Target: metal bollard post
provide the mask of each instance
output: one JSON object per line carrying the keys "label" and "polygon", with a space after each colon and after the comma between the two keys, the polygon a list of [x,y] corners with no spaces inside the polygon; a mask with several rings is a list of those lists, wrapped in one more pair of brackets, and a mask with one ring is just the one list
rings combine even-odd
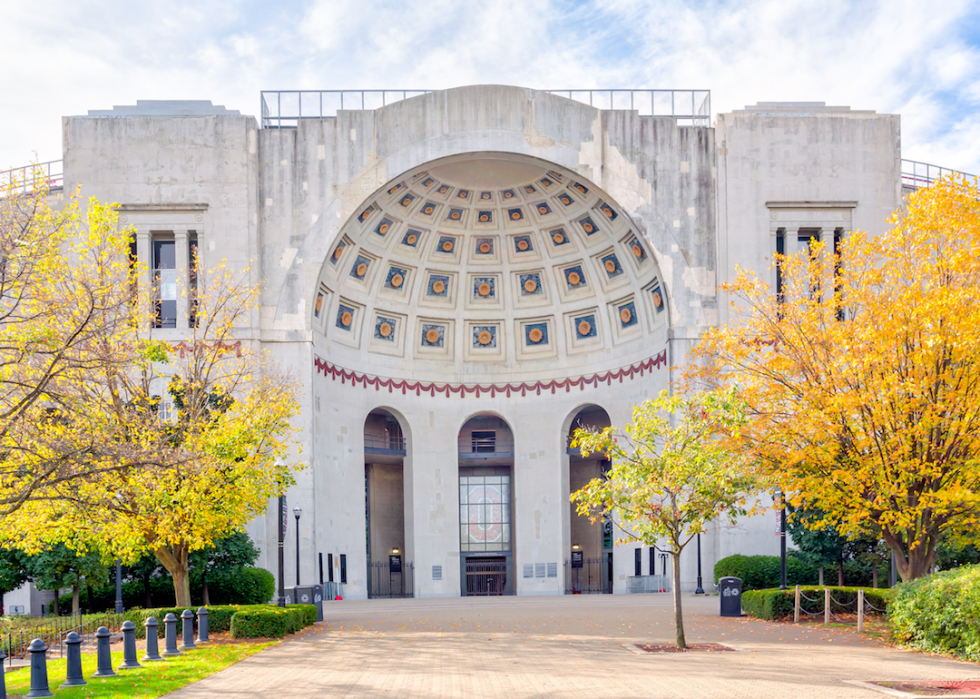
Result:
{"label": "metal bollard post", "polygon": [[47,647],[40,638],[36,638],[31,643],[28,649],[31,655],[31,675],[30,690],[26,697],[54,697],[49,688],[46,661],[46,657]]}
{"label": "metal bollard post", "polygon": [[794,624],[798,624],[800,620],[801,596],[801,588],[798,583],[795,588],[795,597],[794,620]]}
{"label": "metal bollard post", "polygon": [[197,613],[198,625],[198,634],[197,643],[209,643],[208,630],[208,611],[206,607],[200,607]]}
{"label": "metal bollard post", "polygon": [[6,656],[0,647],[0,699],[7,699],[5,680],[3,666],[3,662],[6,658]]}
{"label": "metal bollard post", "polygon": [[179,649],[182,651],[196,650],[193,637],[194,623],[194,614],[190,609],[186,609],[181,613],[182,625],[182,643]]}
{"label": "metal bollard post", "polygon": [[124,657],[123,662],[119,665],[120,669],[129,669],[142,667],[137,660],[137,654],[135,634],[136,627],[132,621],[126,619],[121,626],[124,639]]}
{"label": "metal bollard post", "polygon": [[68,633],[65,639],[65,643],[67,646],[67,657],[66,680],[60,687],[67,687],[87,685],[88,683],[84,680],[83,676],[81,656],[81,652],[82,637],[77,633],[73,631]]}
{"label": "metal bollard post", "polygon": [[92,677],[112,677],[117,676],[113,670],[110,649],[110,640],[111,634],[106,627],[102,626],[96,630],[97,648],[97,669]]}
{"label": "metal bollard post", "polygon": [[858,633],[863,633],[864,619],[864,589],[858,589],[857,612],[857,629]]}
{"label": "metal bollard post", "polygon": [[831,601],[831,593],[830,588],[825,588],[825,601],[824,624],[825,626],[830,624],[831,608],[830,609]]}
{"label": "metal bollard post", "polygon": [[165,650],[160,654],[164,657],[180,656],[181,652],[177,647],[176,631],[177,617],[172,613],[168,613],[164,619],[165,627]]}
{"label": "metal bollard post", "polygon": [[158,628],[159,624],[155,617],[152,616],[147,618],[144,624],[146,631],[146,653],[142,660],[145,662],[152,661],[161,661],[164,659],[159,655],[158,648]]}

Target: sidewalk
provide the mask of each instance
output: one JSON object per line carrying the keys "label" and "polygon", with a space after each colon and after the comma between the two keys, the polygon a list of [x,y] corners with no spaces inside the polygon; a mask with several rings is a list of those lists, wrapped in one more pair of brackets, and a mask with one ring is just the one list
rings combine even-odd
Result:
{"label": "sidewalk", "polygon": [[648,697],[762,698],[771,697],[882,699],[888,695],[843,683],[854,679],[963,679],[980,677],[980,666],[893,649],[848,630],[718,617],[718,598],[684,597],[688,642],[719,642],[738,649],[731,653],[650,654],[635,650],[635,643],[671,642],[673,612],[669,595],[639,595],[388,600],[329,603],[324,611],[328,621],[213,676],[169,695],[175,699],[203,697],[398,697],[441,698]]}

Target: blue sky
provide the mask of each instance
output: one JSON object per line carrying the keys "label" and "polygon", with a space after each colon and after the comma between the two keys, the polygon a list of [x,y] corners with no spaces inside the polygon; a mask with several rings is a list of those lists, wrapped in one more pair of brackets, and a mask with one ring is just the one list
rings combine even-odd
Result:
{"label": "blue sky", "polygon": [[622,87],[711,89],[713,114],[762,101],[818,101],[902,115],[902,156],[980,174],[980,0],[857,2],[841,1],[744,0],[740,2],[663,2],[655,0],[521,0],[373,2],[369,0],[139,2],[112,0],[57,0],[39,5],[18,0],[1,0],[0,42],[6,58],[0,81],[4,127],[0,133],[0,169],[28,163],[36,152],[41,160],[61,158],[61,117],[146,99],[207,99],[247,114],[257,114],[261,89],[443,88],[474,83],[512,84],[545,89]]}

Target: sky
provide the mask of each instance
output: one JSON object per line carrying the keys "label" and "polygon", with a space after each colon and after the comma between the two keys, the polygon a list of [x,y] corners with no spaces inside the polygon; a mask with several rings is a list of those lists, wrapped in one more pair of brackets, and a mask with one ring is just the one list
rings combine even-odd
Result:
{"label": "sky", "polygon": [[816,101],[902,115],[902,156],[980,175],[980,0],[889,0],[885,2],[833,0],[664,1],[660,0],[437,0],[389,2],[366,0],[199,0],[195,2],[111,0],[52,0],[38,4],[15,0],[0,0],[0,44],[5,65],[0,72],[0,169],[61,158],[61,117],[148,99],[203,99],[256,116],[262,89],[439,89],[470,84],[509,84],[539,89],[664,88],[711,90],[712,115],[764,101]]}

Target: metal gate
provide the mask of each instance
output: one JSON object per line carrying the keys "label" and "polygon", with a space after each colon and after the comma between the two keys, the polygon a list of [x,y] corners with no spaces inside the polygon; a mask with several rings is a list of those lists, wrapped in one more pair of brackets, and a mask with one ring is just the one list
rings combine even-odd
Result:
{"label": "metal gate", "polygon": [[506,559],[502,557],[494,558],[467,558],[465,571],[466,581],[466,596],[492,596],[503,595],[506,587]]}
{"label": "metal gate", "polygon": [[410,598],[414,596],[414,565],[412,561],[402,565],[397,570],[388,562],[370,562],[368,568],[368,598]]}
{"label": "metal gate", "polygon": [[580,559],[581,567],[575,567],[575,563],[565,559],[565,594],[612,594],[612,559],[611,554],[605,553],[602,558],[594,558]]}

